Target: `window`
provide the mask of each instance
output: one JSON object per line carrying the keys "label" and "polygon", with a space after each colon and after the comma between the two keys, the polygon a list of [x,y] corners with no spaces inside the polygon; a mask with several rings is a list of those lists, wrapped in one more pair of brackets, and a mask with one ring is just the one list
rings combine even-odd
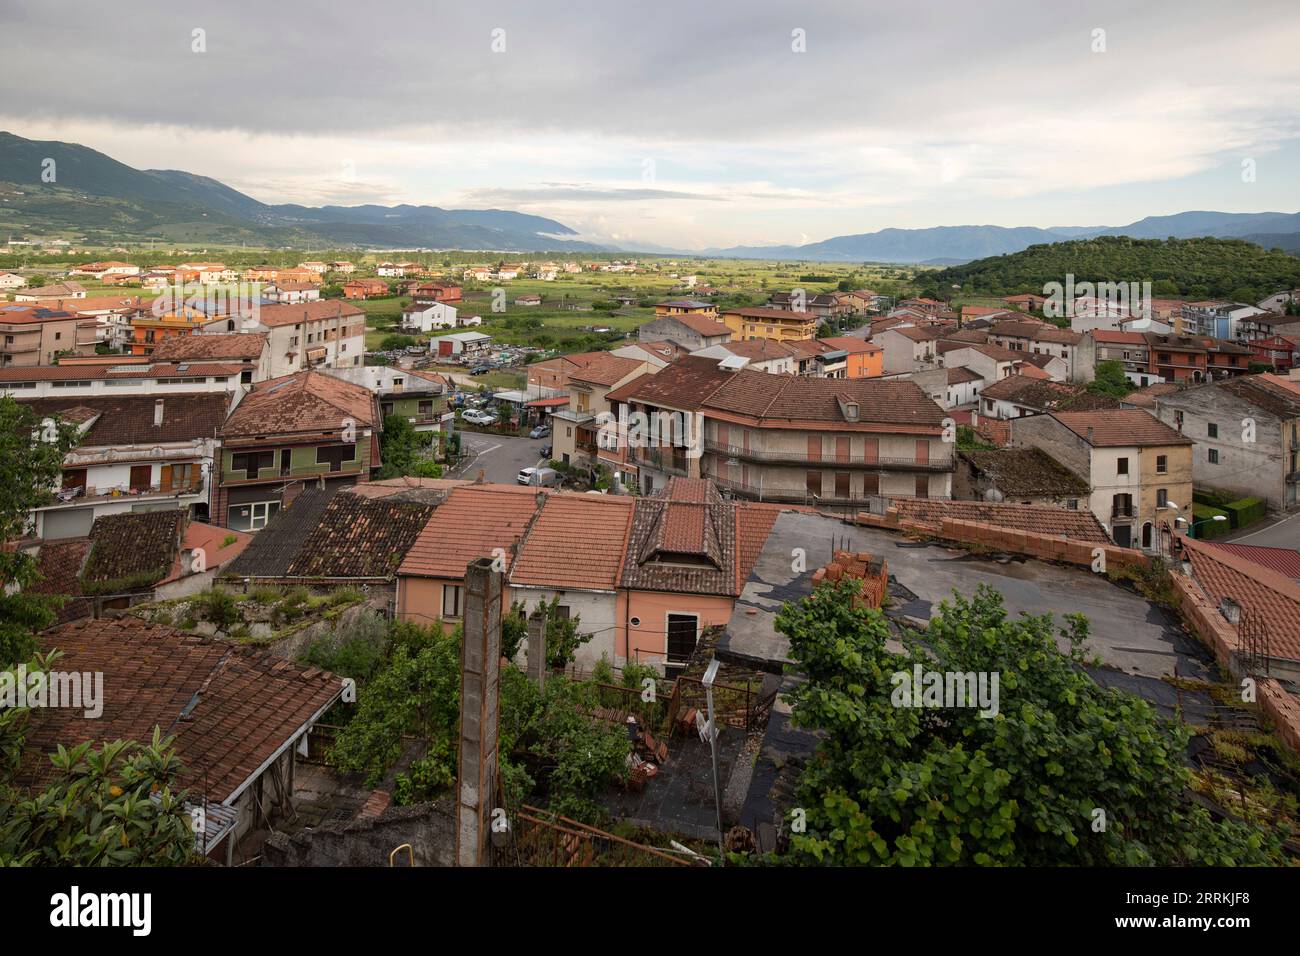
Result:
{"label": "window", "polygon": [[809,495],[820,495],[822,486],[820,471],[808,471],[806,474],[806,490]]}
{"label": "window", "polygon": [[914,490],[916,498],[927,498],[929,481],[928,476],[924,475],[917,475],[915,478],[915,485]]}
{"label": "window", "polygon": [[459,585],[443,585],[443,600],[442,617],[447,618],[460,618],[462,611],[462,601],[463,587]]}
{"label": "window", "polygon": [[270,451],[238,453],[232,454],[232,462],[231,471],[236,472],[244,472],[247,479],[252,480],[258,478],[261,469],[273,467],[274,463],[274,453]]}
{"label": "window", "polygon": [[1122,457],[1117,459],[1117,475],[1125,475],[1129,474],[1129,461],[1127,457]]}
{"label": "window", "polygon": [[1209,438],[1216,439],[1218,438],[1218,427],[1216,423],[1209,423],[1207,426],[1207,435]]}
{"label": "window", "polygon": [[1161,488],[1157,490],[1157,494],[1156,499],[1157,507],[1162,508],[1167,507],[1168,504],[1167,489]]}
{"label": "window", "polygon": [[1207,459],[1210,464],[1219,464],[1219,453],[1217,449],[1209,449],[1207,453],[1208,458]]}
{"label": "window", "polygon": [[433,414],[433,400],[421,400],[418,404],[418,414],[422,416],[428,416]]}
{"label": "window", "polygon": [[1156,459],[1156,470],[1157,474],[1163,474],[1167,473],[1167,455],[1158,455]]}
{"label": "window", "polygon": [[316,460],[317,464],[328,464],[331,472],[341,471],[344,462],[353,461],[356,457],[356,448],[355,444],[321,446],[317,448]]}
{"label": "window", "polygon": [[278,513],[280,506],[279,501],[266,501],[230,505],[227,523],[232,530],[241,531],[256,531],[262,528]]}

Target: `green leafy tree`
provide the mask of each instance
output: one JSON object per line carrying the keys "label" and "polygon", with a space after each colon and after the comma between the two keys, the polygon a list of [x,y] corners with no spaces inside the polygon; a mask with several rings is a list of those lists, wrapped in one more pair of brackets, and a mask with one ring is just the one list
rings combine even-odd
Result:
{"label": "green leafy tree", "polygon": [[442,467],[428,457],[431,448],[432,434],[417,432],[407,417],[391,414],[385,418],[381,440],[382,478],[408,477],[441,477]]}
{"label": "green leafy tree", "polygon": [[[60,423],[47,425],[31,410],[6,396],[0,396],[0,541],[11,541],[22,537],[27,531],[33,510],[54,501],[53,491],[59,484],[64,456],[75,444],[75,430]],[[38,578],[37,562],[29,553],[13,550],[0,550],[0,666],[26,660],[35,650],[35,632],[51,625],[55,621],[54,600],[48,596],[31,593],[30,589]]]}
{"label": "green leafy tree", "polygon": [[[1282,834],[1243,823],[1214,821],[1205,809],[1189,799],[1190,774],[1182,761],[1188,736],[1137,696],[1097,685],[1083,669],[1087,621],[1070,614],[1060,632],[1070,650],[1063,655],[1055,642],[1051,615],[1009,619],[997,592],[982,586],[973,597],[944,602],[925,633],[926,648],[909,639],[900,653],[885,647],[892,634],[880,612],[853,606],[850,585],[824,586],[778,613],[777,628],[790,639],[791,655],[808,680],[792,693],[795,722],[826,735],[799,783],[798,800],[807,813],[806,832],[793,834],[787,858],[794,863],[880,865],[1211,865],[1262,864],[1277,860]],[[918,664],[926,672],[999,675],[999,713],[990,719],[974,707],[898,706],[896,674],[911,675]]]}
{"label": "green leafy tree", "polygon": [[1088,384],[1087,391],[1094,394],[1107,395],[1116,398],[1122,398],[1133,390],[1133,386],[1126,376],[1121,362],[1116,360],[1106,360],[1097,364],[1094,380]]}
{"label": "green leafy tree", "polygon": [[[44,789],[28,794],[15,787],[11,779],[25,745],[27,710],[8,707],[0,712],[0,760],[5,761],[0,779],[0,866],[167,866],[188,864],[196,858],[193,820],[184,805],[185,792],[176,786],[182,768],[169,738],[163,738],[157,727],[149,745],[124,740],[101,744],[86,741],[68,750],[61,746],[49,758],[56,772],[55,779]],[[28,669],[48,670],[56,655],[31,660]]]}

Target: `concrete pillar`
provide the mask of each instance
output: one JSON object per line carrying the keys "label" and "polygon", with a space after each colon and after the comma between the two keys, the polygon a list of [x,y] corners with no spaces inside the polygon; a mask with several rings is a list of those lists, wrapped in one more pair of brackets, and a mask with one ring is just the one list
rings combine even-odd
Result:
{"label": "concrete pillar", "polygon": [[527,677],[535,683],[540,691],[544,691],[544,687],[547,668],[546,663],[546,641],[547,607],[544,603],[539,605],[527,620]]}
{"label": "concrete pillar", "polygon": [[457,866],[491,866],[490,834],[498,777],[499,676],[501,649],[501,609],[503,573],[493,570],[493,559],[480,558],[469,564],[466,572],[460,696],[460,739],[457,790]]}

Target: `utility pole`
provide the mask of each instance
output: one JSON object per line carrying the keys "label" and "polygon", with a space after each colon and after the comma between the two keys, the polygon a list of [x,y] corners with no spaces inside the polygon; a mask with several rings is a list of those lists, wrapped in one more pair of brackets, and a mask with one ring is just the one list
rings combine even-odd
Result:
{"label": "utility pole", "polygon": [[720,865],[725,865],[724,835],[722,827],[720,779],[717,746],[718,733],[715,721],[715,714],[713,698],[713,685],[721,662],[715,657],[708,666],[701,682],[706,691],[707,723],[706,728],[708,732],[712,759],[712,773],[715,798],[716,822],[720,855]]}

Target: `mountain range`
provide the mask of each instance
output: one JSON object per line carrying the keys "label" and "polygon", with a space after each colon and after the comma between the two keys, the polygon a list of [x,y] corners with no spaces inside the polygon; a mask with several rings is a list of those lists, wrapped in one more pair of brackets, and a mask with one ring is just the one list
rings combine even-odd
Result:
{"label": "mountain range", "polygon": [[[506,210],[470,210],[408,205],[388,207],[375,205],[310,207],[299,205],[267,205],[208,177],[177,170],[137,170],[86,146],[52,141],[34,141],[0,131],[0,230],[45,235],[58,231],[75,231],[92,239],[158,238],[170,241],[197,241],[321,247],[440,248],[504,251],[568,250],[591,251],[600,247],[566,238],[578,235],[573,229],[552,219]],[[43,182],[42,172],[52,168],[55,181]]]}
{"label": "mountain range", "polygon": [[1269,247],[1280,246],[1290,252],[1300,251],[1300,213],[1228,213],[1208,211],[1190,211],[1173,215],[1148,217],[1123,226],[1012,227],[972,225],[908,229],[887,228],[876,232],[836,237],[799,246],[742,246],[710,251],[715,255],[734,258],[793,259],[835,262],[898,262],[947,265],[1022,251],[1030,246],[1106,236],[1125,236],[1144,239],[1239,238]]}
{"label": "mountain range", "polygon": [[[574,239],[578,232],[555,220],[508,210],[470,210],[411,205],[308,206],[264,204],[212,178],[178,170],[137,170],[86,146],[54,141],[34,141],[0,130],[0,232],[45,234],[71,232],[104,242],[154,238],[172,242],[195,241],[320,248],[426,248],[502,251],[625,251]],[[991,225],[966,225],[911,229],[890,228],[799,245],[743,246],[698,251],[678,250],[682,255],[837,262],[883,262],[952,265],[1021,251],[1038,244],[1120,235],[1136,238],[1238,238],[1300,254],[1300,213],[1234,213],[1193,211],[1145,218],[1123,226],[1006,227]],[[672,252],[662,247],[628,243],[625,248],[646,252]],[[54,182],[41,178],[53,159]]]}

